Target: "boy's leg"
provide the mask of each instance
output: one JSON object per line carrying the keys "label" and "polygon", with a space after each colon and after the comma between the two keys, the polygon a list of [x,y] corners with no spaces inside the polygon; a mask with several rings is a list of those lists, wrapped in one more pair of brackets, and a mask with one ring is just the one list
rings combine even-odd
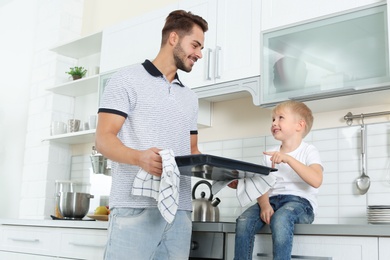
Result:
{"label": "boy's leg", "polygon": [[272,234],[273,244],[273,252],[274,260],[289,260],[291,257],[292,246],[293,242],[294,228],[294,224],[311,224],[314,220],[314,216],[312,208],[309,202],[305,199],[295,196],[285,195],[283,196],[277,196],[277,201],[272,201],[274,204],[276,209],[274,214],[271,219],[271,224],[270,226]]}

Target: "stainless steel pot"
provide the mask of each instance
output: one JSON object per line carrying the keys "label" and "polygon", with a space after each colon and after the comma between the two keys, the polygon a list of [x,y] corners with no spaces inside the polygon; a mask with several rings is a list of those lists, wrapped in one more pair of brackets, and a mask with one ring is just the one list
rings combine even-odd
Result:
{"label": "stainless steel pot", "polygon": [[57,205],[60,212],[64,219],[83,219],[88,212],[91,198],[94,198],[94,196],[87,193],[71,192],[60,192],[56,195],[58,196]]}
{"label": "stainless steel pot", "polygon": [[[192,215],[192,220],[194,221],[207,222],[218,222],[219,220],[219,208],[217,207],[220,202],[220,199],[218,198],[213,199],[212,188],[211,190],[211,185],[208,181],[204,180],[201,180],[194,185],[192,192],[192,200],[193,198],[192,205],[193,210]],[[196,189],[200,184],[205,184],[209,187],[210,193],[210,195],[208,199],[205,198],[205,192],[201,192],[201,198],[196,199],[195,197],[195,193]]]}

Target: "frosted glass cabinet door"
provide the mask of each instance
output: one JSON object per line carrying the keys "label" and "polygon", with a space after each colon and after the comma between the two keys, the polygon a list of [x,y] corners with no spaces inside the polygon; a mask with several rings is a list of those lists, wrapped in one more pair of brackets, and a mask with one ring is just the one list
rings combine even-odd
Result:
{"label": "frosted glass cabinet door", "polygon": [[384,87],[389,81],[389,73],[388,68],[389,64],[387,30],[387,18],[386,5],[372,6],[335,16],[331,16],[288,27],[262,32],[262,104],[274,103],[289,99],[310,100],[343,95],[374,88]]}

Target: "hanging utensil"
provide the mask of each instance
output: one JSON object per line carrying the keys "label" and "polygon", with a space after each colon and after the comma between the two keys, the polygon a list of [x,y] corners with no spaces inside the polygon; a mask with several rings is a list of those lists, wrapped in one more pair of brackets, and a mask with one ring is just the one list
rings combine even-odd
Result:
{"label": "hanging utensil", "polygon": [[361,164],[362,172],[360,177],[356,180],[356,184],[359,191],[362,195],[366,193],[368,190],[370,186],[370,177],[366,175],[366,131],[365,126],[363,121],[363,117],[362,116],[361,133]]}

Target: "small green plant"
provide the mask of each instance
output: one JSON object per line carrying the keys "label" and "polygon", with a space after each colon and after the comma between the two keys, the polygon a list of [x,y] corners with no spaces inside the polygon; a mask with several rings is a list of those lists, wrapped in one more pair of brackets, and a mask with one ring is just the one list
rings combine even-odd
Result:
{"label": "small green plant", "polygon": [[64,72],[72,76],[74,80],[79,79],[85,76],[87,72],[87,71],[84,67],[80,67],[74,66],[76,67],[72,67],[71,66],[70,71],[66,72]]}

